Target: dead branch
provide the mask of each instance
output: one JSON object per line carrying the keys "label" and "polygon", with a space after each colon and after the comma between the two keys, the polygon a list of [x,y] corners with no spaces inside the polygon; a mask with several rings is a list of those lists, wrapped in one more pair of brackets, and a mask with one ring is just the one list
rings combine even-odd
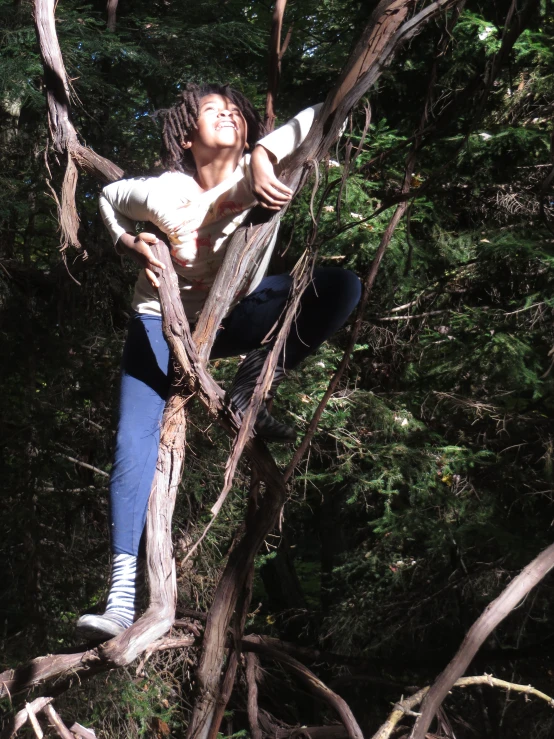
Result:
{"label": "dead branch", "polygon": [[59,715],[51,704],[47,704],[44,708],[44,712],[49,719],[57,734],[63,739],[74,739],[74,735],[63,722]]}
{"label": "dead branch", "polygon": [[[429,686],[421,689],[411,696],[396,703],[392,712],[387,720],[370,739],[389,739],[399,722],[406,716],[421,716],[413,711],[430,691]],[[554,707],[554,699],[542,692],[529,685],[514,684],[486,674],[482,676],[471,676],[459,679],[450,687],[469,687],[475,685],[487,685],[536,697],[547,702],[550,706]]]}
{"label": "dead branch", "polygon": [[83,739],[96,739],[96,735],[94,731],[88,728],[82,726],[76,722],[71,726],[71,731],[77,736]]}
{"label": "dead branch", "polygon": [[[90,737],[95,738],[94,732],[76,724],[69,730],[55,709],[52,704],[52,697],[40,697],[30,702],[25,704],[25,708],[18,712],[6,725],[1,735],[1,739],[12,739],[28,720],[32,727],[36,737],[40,739],[44,736],[42,729],[39,724],[37,718],[37,714],[43,712],[49,720],[57,735],[64,739],[75,739],[75,735],[89,739]],[[72,732],[75,727],[79,727],[77,731]]]}
{"label": "dead branch", "polygon": [[39,724],[32,704],[26,703],[25,707],[28,717],[29,723],[30,723],[37,738],[38,739],[43,739],[44,734]]}
{"label": "dead branch", "polygon": [[29,709],[34,715],[46,707],[53,699],[49,697],[39,697],[33,701],[20,711],[12,718],[8,721],[3,730],[0,739],[11,739],[19,731],[29,718]]}
{"label": "dead branch", "polygon": [[409,739],[423,739],[440,705],[456,681],[465,671],[480,647],[494,629],[517,605],[548,573],[554,566],[554,544],[547,548],[527,566],[522,571],[486,609],[469,630],[456,655],[437,679],[425,697],[422,706],[421,714],[416,721]]}
{"label": "dead branch", "polygon": [[329,704],[339,714],[350,739],[364,739],[361,730],[346,701],[331,690],[307,668],[295,659],[265,644],[262,637],[250,637],[249,642],[249,648],[253,651],[263,655],[284,665],[317,697]]}
{"label": "dead branch", "polygon": [[109,474],[102,470],[94,466],[87,463],[81,461],[75,458],[65,454],[60,453],[55,456],[62,457],[73,463],[90,470],[97,474],[106,478],[109,478]]}
{"label": "dead branch", "polygon": [[70,671],[81,672],[93,671],[100,661],[98,654],[95,649],[71,654],[49,655],[37,658],[27,664],[15,669],[7,670],[0,674],[0,697],[14,694]]}
{"label": "dead branch", "polygon": [[260,727],[258,715],[258,674],[259,662],[257,656],[252,653],[246,654],[246,676],[248,693],[247,704],[247,709],[250,731],[252,739],[262,739],[262,733]]}

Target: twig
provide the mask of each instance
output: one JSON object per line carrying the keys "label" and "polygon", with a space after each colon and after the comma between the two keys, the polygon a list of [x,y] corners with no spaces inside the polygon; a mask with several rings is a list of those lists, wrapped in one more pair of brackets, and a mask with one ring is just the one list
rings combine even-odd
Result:
{"label": "twig", "polygon": [[88,464],[68,455],[60,453],[58,453],[55,455],[64,458],[76,464],[92,471],[99,475],[104,477],[109,478],[109,474],[102,470],[92,465]]}
{"label": "twig", "polygon": [[397,316],[386,316],[382,317],[376,316],[370,316],[371,320],[380,321],[396,321],[417,319],[452,312],[452,309],[446,309],[442,310],[429,311],[419,314],[412,314]]}

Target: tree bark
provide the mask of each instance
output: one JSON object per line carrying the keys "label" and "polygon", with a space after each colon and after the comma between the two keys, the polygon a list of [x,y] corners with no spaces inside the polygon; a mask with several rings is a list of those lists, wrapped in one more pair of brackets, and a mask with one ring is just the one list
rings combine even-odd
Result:
{"label": "tree bark", "polygon": [[276,0],[272,20],[270,43],[269,80],[266,102],[266,107],[264,123],[268,132],[273,131],[276,117],[274,107],[281,74],[281,62],[282,56],[281,41],[283,18],[286,6],[287,0]]}
{"label": "tree bark", "polygon": [[111,32],[115,32],[116,26],[116,16],[118,4],[118,0],[108,0],[106,9],[107,11],[107,29]]}

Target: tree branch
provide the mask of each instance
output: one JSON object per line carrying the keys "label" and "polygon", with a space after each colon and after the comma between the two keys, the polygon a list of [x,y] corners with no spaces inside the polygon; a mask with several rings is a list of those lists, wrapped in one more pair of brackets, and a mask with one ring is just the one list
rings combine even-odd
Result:
{"label": "tree branch", "polygon": [[281,47],[281,39],[283,18],[286,6],[287,0],[276,0],[272,20],[270,43],[269,72],[268,89],[266,99],[266,108],[264,122],[267,132],[273,131],[276,118],[274,108],[275,101],[279,85],[281,70],[281,62],[282,56],[290,40],[290,35],[292,31],[290,28],[282,50]]}
{"label": "tree branch", "polygon": [[[407,715],[414,715],[414,711],[431,689],[426,686],[410,697],[402,700],[395,704],[394,709],[387,720],[370,739],[389,739],[399,722]],[[550,707],[554,707],[554,699],[529,685],[522,685],[508,682],[486,674],[482,676],[471,676],[459,679],[451,687],[469,687],[475,685],[487,685],[534,696],[549,703]]]}
{"label": "tree branch", "polygon": [[426,695],[422,705],[421,715],[417,719],[409,739],[424,739],[431,722],[442,702],[456,681],[465,671],[480,647],[490,634],[518,604],[548,573],[554,566],[554,544],[543,551],[527,566],[522,571],[486,609],[469,630],[456,655],[437,679]]}

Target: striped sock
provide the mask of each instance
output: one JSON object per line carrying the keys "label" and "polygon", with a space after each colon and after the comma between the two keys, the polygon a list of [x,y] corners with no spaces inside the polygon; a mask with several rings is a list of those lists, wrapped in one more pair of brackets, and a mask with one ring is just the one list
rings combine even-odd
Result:
{"label": "striped sock", "polygon": [[129,627],[134,621],[137,609],[138,583],[142,584],[144,572],[144,562],[136,556],[129,554],[115,554],[113,558],[111,581],[105,616],[124,628]]}

